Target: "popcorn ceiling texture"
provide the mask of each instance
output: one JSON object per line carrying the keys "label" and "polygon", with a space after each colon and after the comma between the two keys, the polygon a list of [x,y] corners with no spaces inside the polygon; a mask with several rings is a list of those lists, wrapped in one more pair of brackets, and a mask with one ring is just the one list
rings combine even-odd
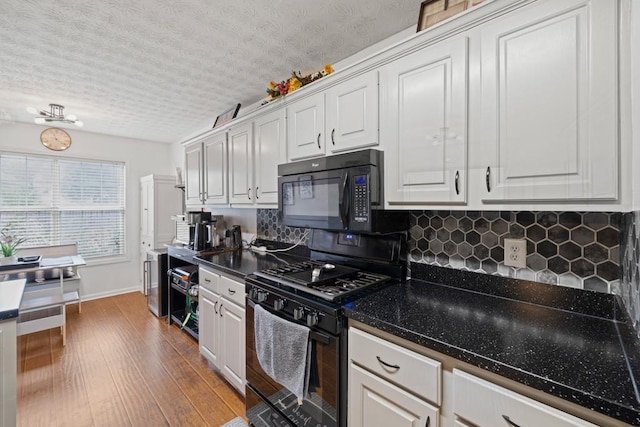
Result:
{"label": "popcorn ceiling texture", "polygon": [[86,124],[82,130],[153,141],[174,142],[213,125],[216,116],[238,103],[245,107],[265,97],[270,80],[285,80],[293,70],[304,72],[319,69],[326,63],[335,63],[415,24],[421,4],[413,0],[386,0],[382,2],[363,2],[359,0],[333,0],[317,2],[287,0],[276,2],[241,0],[223,2],[178,0],[174,1],[62,0],[51,2],[3,0],[0,16],[0,35],[2,54],[0,62],[0,119],[33,123],[33,115],[25,112],[26,106],[47,110],[49,102],[65,105],[65,114],[75,114]]}

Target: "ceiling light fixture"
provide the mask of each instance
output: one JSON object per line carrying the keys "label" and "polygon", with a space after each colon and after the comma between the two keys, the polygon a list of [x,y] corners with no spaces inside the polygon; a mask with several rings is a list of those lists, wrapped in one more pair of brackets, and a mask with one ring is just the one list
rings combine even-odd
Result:
{"label": "ceiling light fixture", "polygon": [[66,117],[64,115],[64,106],[57,104],[49,104],[50,111],[42,110],[38,113],[35,109],[31,108],[26,109],[32,114],[37,113],[41,116],[33,118],[36,124],[43,124],[51,122],[55,122],[70,123],[77,125],[78,127],[82,127],[84,123],[77,119],[76,115],[71,114]]}

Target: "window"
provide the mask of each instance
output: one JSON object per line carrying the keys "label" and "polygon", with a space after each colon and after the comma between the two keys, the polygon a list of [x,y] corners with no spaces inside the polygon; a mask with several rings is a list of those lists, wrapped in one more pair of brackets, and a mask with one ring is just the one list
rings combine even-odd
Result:
{"label": "window", "polygon": [[12,235],[28,239],[19,247],[30,247],[77,243],[79,252],[85,259],[121,255],[125,252],[124,230],[125,226],[125,163],[67,159],[52,157],[0,153],[0,228],[8,227]]}

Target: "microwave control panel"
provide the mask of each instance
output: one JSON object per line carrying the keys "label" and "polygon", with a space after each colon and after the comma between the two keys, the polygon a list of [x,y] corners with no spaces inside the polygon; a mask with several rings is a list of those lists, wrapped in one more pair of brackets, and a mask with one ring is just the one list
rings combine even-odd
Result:
{"label": "microwave control panel", "polygon": [[370,205],[369,196],[370,192],[369,183],[369,179],[367,175],[356,175],[354,178],[354,220],[357,222],[368,222],[369,220]]}

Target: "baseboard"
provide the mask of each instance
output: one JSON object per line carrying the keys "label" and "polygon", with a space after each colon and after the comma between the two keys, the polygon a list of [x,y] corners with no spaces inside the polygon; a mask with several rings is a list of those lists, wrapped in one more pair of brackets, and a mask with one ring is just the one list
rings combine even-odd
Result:
{"label": "baseboard", "polygon": [[114,296],[134,292],[140,292],[140,286],[134,286],[134,287],[115,290],[113,291],[99,293],[93,294],[81,294],[81,301],[86,301]]}

